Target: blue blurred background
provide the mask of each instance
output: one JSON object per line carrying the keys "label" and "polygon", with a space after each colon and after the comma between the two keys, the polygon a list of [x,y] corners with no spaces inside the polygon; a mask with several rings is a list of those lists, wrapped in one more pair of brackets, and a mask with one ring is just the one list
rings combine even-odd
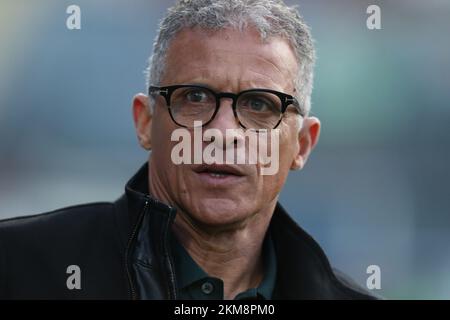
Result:
{"label": "blue blurred background", "polygon": [[[387,298],[414,299],[450,299],[450,168],[450,2],[441,0],[343,1],[304,0],[286,2],[299,5],[316,41],[318,58],[313,99],[313,114],[321,119],[323,128],[320,142],[304,170],[291,173],[280,199],[297,221],[313,235],[326,251],[332,263],[365,287],[367,266],[375,264],[381,267],[381,289],[376,292]],[[122,193],[125,182],[146,159],[147,154],[138,147],[131,118],[131,99],[135,93],[146,90],[143,74],[159,20],[172,2],[140,0],[122,1],[95,0],[57,1],[0,0],[0,219],[42,212],[77,203],[115,199]],[[372,3],[381,7],[382,30],[368,30],[366,9]],[[81,30],[68,30],[66,9],[71,3],[81,7]]]}

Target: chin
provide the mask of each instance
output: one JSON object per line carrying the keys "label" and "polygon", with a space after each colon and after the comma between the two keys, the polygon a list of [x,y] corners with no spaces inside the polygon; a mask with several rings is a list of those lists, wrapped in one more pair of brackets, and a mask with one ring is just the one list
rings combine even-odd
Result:
{"label": "chin", "polygon": [[212,198],[208,199],[202,199],[200,204],[190,211],[190,216],[202,224],[212,227],[236,226],[244,222],[247,218],[251,216],[254,211],[246,205],[242,205],[242,201],[236,201],[232,199],[216,198]]}

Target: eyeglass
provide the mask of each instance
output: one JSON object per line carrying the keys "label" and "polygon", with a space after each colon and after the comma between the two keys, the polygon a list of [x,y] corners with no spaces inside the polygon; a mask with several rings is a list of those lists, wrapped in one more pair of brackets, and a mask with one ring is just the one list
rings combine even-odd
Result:
{"label": "eyeglass", "polygon": [[266,129],[274,129],[280,124],[283,115],[291,104],[301,116],[305,115],[296,98],[288,94],[268,89],[260,89],[258,88],[242,91],[236,94],[228,92],[220,92],[218,93],[207,87],[196,85],[182,85],[176,85],[160,87],[154,86],[149,86],[149,95],[153,97],[158,94],[165,98],[169,113],[173,121],[179,126],[189,128],[195,128],[194,121],[201,121],[203,127],[213,120],[217,113],[220,105],[220,98],[232,98],[232,107],[234,115],[242,128],[246,129],[253,129],[257,130]]}

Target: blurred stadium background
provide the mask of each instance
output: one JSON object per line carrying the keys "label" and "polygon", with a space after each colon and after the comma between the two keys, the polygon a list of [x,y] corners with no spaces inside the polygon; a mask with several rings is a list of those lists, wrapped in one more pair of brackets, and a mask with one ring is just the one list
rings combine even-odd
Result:
{"label": "blurred stadium background", "polygon": [[[301,12],[311,29],[316,42],[318,58],[313,99],[313,113],[321,119],[323,128],[320,142],[303,172],[292,172],[280,199],[299,223],[313,235],[324,248],[333,264],[365,286],[367,265],[377,264],[381,269],[381,289],[375,292],[387,298],[412,299],[450,299],[450,167],[450,1],[401,0],[391,1],[346,0],[338,1],[299,0],[286,2],[300,5]],[[63,206],[99,200],[114,200],[122,193],[125,182],[146,159],[146,153],[138,147],[132,123],[131,100],[135,93],[146,90],[143,73],[159,20],[172,1],[133,0],[129,1],[86,0],[66,1],[47,0],[31,3],[27,0],[0,0],[0,219],[52,210]],[[366,9],[371,3],[381,6],[382,30],[367,30],[366,25]],[[81,7],[81,30],[68,30],[66,8],[73,3]]]}

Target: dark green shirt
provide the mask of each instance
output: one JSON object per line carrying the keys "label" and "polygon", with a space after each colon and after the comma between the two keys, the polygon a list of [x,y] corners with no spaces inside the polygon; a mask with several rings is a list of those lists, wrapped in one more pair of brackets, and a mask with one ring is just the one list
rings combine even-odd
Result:
{"label": "dark green shirt", "polygon": [[[224,300],[224,295],[223,282],[221,279],[209,276],[191,257],[185,248],[179,242],[173,234],[172,236],[171,247],[173,252],[176,276],[176,281],[179,292],[179,299],[190,300],[204,300],[208,299],[215,300]],[[253,299],[260,299],[267,300],[271,299],[276,280],[276,273],[277,269],[274,245],[269,233],[268,232],[263,244],[263,252],[264,274],[263,279],[257,288],[251,288],[237,295],[234,300]]]}

